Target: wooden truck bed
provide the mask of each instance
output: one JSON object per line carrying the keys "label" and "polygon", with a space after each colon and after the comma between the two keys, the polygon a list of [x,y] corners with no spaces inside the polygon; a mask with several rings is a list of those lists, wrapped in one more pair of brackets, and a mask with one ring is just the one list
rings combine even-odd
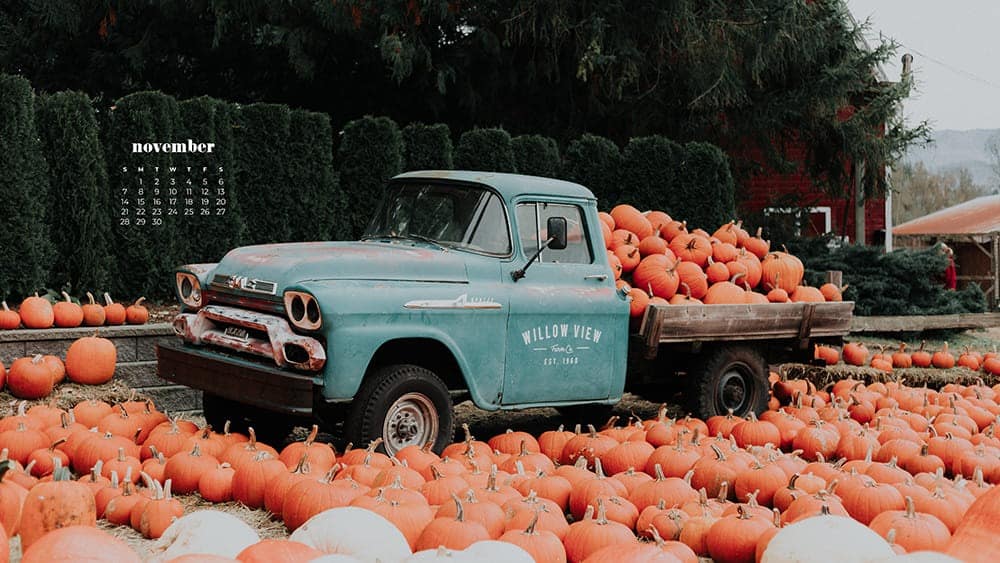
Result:
{"label": "wooden truck bed", "polygon": [[654,350],[661,344],[693,342],[795,339],[802,341],[812,338],[844,336],[850,331],[854,302],[827,302],[823,303],[796,303],[737,305],[649,306],[640,326],[639,335],[648,350]]}

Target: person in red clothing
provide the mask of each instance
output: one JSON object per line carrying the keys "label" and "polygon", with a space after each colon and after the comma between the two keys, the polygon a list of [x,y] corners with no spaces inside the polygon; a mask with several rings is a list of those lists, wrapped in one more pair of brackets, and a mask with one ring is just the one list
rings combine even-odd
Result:
{"label": "person in red clothing", "polygon": [[941,250],[946,256],[948,262],[944,274],[944,280],[945,288],[949,290],[955,290],[957,287],[957,272],[954,257],[954,252],[950,247],[943,243],[941,245]]}

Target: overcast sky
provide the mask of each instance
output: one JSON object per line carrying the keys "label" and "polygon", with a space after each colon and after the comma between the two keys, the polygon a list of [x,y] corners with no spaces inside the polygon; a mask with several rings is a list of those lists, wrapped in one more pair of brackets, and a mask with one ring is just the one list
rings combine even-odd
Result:
{"label": "overcast sky", "polygon": [[914,56],[913,67],[917,89],[905,103],[904,110],[909,121],[928,120],[934,129],[1000,129],[1000,4],[1000,0],[956,0],[948,3],[937,0],[845,0],[857,20],[871,19],[870,33],[876,37],[880,32],[901,44],[898,53],[885,69],[891,80],[898,80],[900,75],[899,59],[904,52]]}

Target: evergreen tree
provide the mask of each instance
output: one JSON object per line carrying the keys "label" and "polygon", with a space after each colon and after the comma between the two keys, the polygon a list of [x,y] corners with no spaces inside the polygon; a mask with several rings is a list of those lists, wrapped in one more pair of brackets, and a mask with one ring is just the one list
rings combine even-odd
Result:
{"label": "evergreen tree", "polygon": [[630,141],[623,152],[623,162],[621,180],[627,195],[621,199],[641,210],[661,210],[680,220],[684,220],[690,215],[691,203],[678,193],[676,182],[677,170],[685,155],[683,147],[662,136],[657,135],[645,137],[635,138]]}
{"label": "evergreen tree", "polygon": [[402,132],[404,143],[404,170],[449,170],[454,168],[453,157],[453,147],[450,130],[447,124],[441,123],[430,125],[419,123],[412,123],[403,128]]}
{"label": "evergreen tree", "polygon": [[727,158],[719,148],[711,144],[691,142],[684,145],[674,173],[675,179],[675,187],[669,197],[683,206],[683,211],[677,206],[679,215],[676,219],[688,221],[689,226],[700,227],[710,232],[736,217],[735,190]]}
{"label": "evergreen tree", "polygon": [[0,201],[5,205],[4,223],[0,236],[0,296],[11,296],[14,301],[44,287],[54,252],[46,222],[46,201],[49,189],[46,164],[36,130],[33,94],[30,84],[24,78],[0,74],[0,172]]}
{"label": "evergreen tree", "polygon": [[333,156],[333,142],[331,126],[328,115],[300,110],[291,112],[289,142],[285,151],[288,161],[289,186],[295,190],[295,197],[288,200],[291,241],[311,241],[328,240],[331,236],[334,223],[345,220],[343,209],[339,207],[341,199],[335,191],[338,186],[334,181]]}
{"label": "evergreen tree", "polygon": [[621,152],[616,144],[609,139],[587,133],[570,143],[566,151],[563,175],[566,179],[583,185],[590,189],[597,198],[599,209],[608,210],[625,198],[622,174],[623,162]]}
{"label": "evergreen tree", "polygon": [[512,147],[515,157],[515,166],[519,173],[530,175],[554,178],[560,176],[561,164],[558,146],[554,139],[540,135],[521,135],[512,139]]}
{"label": "evergreen tree", "polygon": [[53,288],[66,289],[75,295],[107,287],[113,263],[111,232],[116,217],[95,112],[89,97],[82,92],[60,92],[36,98],[36,114],[38,133],[49,170],[50,191],[47,200],[47,223],[55,254],[49,279]]}
{"label": "evergreen tree", "polygon": [[197,216],[185,222],[182,228],[184,248],[181,254],[181,263],[217,262],[231,249],[241,244],[246,234],[246,228],[239,204],[238,184],[235,180],[235,149],[233,137],[233,109],[224,101],[204,96],[179,102],[181,139],[189,139],[201,143],[214,143],[213,152],[184,154],[183,165],[198,171],[199,188],[209,188],[209,206],[207,215],[202,215],[200,208]]}
{"label": "evergreen tree", "polygon": [[[174,281],[172,273],[184,256],[180,234],[186,225],[182,192],[177,195],[178,202],[172,206],[168,202],[171,178],[180,192],[188,179],[186,171],[174,168],[175,162],[171,153],[158,152],[146,153],[133,151],[133,143],[161,143],[174,141],[180,125],[178,104],[174,98],[161,92],[145,91],[125,96],[117,101],[112,111],[106,153],[112,192],[128,199],[127,203],[115,202],[113,209],[126,212],[119,215],[113,227],[113,237],[117,266],[111,281],[111,289],[123,300],[144,296],[151,298],[165,298],[173,293]],[[156,206],[163,210],[163,216],[153,216]],[[172,207],[178,211],[174,216],[167,210]],[[163,202],[159,207],[154,203],[157,197]]]}
{"label": "evergreen tree", "polygon": [[345,196],[346,212],[342,220],[350,229],[348,238],[356,239],[362,235],[384,194],[387,181],[402,171],[403,155],[403,137],[396,123],[387,117],[366,117],[345,124],[338,152],[339,170],[339,182]]}
{"label": "evergreen tree", "polygon": [[511,136],[501,128],[487,128],[483,129],[473,129],[462,133],[456,150],[455,165],[457,169],[512,173],[517,171]]}
{"label": "evergreen tree", "polygon": [[289,208],[293,199],[298,197],[295,187],[289,184],[288,160],[283,149],[288,146],[291,116],[289,108],[283,105],[258,103],[243,107],[239,112],[235,136],[236,154],[236,183],[240,198],[240,207],[247,230],[247,243],[254,244],[285,242],[292,240],[289,218]]}

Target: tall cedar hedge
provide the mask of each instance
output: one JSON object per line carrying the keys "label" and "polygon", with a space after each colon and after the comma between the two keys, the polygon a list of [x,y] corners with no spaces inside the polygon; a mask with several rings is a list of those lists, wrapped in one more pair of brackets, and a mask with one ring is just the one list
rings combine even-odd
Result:
{"label": "tall cedar hedge", "polygon": [[[233,133],[234,108],[224,101],[205,96],[181,101],[179,107],[181,121],[179,139],[191,139],[196,142],[216,144],[212,153],[189,153],[184,155],[182,163],[185,167],[191,166],[199,180],[199,190],[208,188],[209,213],[203,216],[199,205],[198,215],[183,221],[181,242],[185,243],[180,262],[189,263],[216,262],[229,250],[243,243],[245,235],[245,225],[242,217],[237,190]],[[199,191],[199,202],[205,196]]]}
{"label": "tall cedar hedge", "polygon": [[246,243],[253,244],[286,242],[291,240],[291,230],[289,222],[289,203],[296,195],[295,187],[289,184],[287,149],[289,138],[291,112],[286,105],[258,103],[242,107],[239,111],[235,132],[236,156],[236,180],[240,197],[240,207],[247,230]]}
{"label": "tall cedar hedge", "polygon": [[655,135],[645,137],[633,138],[624,149],[623,154],[622,181],[625,186],[617,202],[627,202],[641,210],[661,209],[681,221],[688,218],[686,204],[681,195],[677,193],[676,176],[678,165],[683,160],[684,150],[682,146],[662,136]]}
{"label": "tall cedar hedge", "polygon": [[678,153],[681,158],[674,168],[675,189],[670,197],[676,218],[688,221],[689,225],[713,232],[719,226],[735,218],[735,187],[731,176],[727,156],[717,147],[709,143],[689,142]]}
{"label": "tall cedar hedge", "polygon": [[381,201],[387,180],[402,171],[403,141],[402,134],[395,122],[386,117],[367,116],[350,122],[345,125],[338,153],[340,186],[344,193],[347,206],[343,217],[337,220],[346,221],[350,228],[349,238],[356,239],[363,233],[377,204]]}
{"label": "tall cedar hedge", "polygon": [[590,134],[584,134],[583,136],[570,142],[566,150],[562,174],[565,179],[584,185],[592,191],[597,198],[599,209],[608,210],[620,200],[629,199],[628,191],[622,180],[622,170],[623,162],[620,148],[610,139]]}
{"label": "tall cedar hedge", "polygon": [[521,174],[554,178],[560,176],[562,165],[558,146],[555,139],[540,135],[520,135],[512,139],[512,148],[514,153],[516,170]]}
{"label": "tall cedar hedge", "polygon": [[[132,153],[133,143],[171,142],[179,138],[181,130],[178,103],[173,97],[157,91],[145,91],[127,95],[117,101],[110,117],[109,145],[105,148],[112,191],[117,197],[127,189],[131,200],[124,215],[119,214],[113,226],[117,266],[111,281],[111,290],[124,298],[139,297],[166,297],[172,294],[172,272],[183,259],[184,246],[181,242],[181,236],[187,223],[184,214],[187,181],[192,178],[186,170],[176,167],[173,153]],[[178,215],[169,215],[170,177],[176,182]],[[155,198],[160,198],[164,216],[152,216]],[[114,202],[113,209],[122,210],[121,202]],[[183,155],[178,155],[177,163],[183,163]],[[154,224],[159,217],[163,224]]]}
{"label": "tall cedar hedge", "polygon": [[45,285],[51,259],[54,252],[46,222],[46,202],[49,189],[46,163],[36,130],[33,93],[27,80],[19,77],[0,74],[0,201],[4,205],[3,226],[0,230],[0,296],[10,296],[15,301]]}
{"label": "tall cedar hedge", "polygon": [[336,191],[335,176],[333,166],[333,139],[329,115],[301,110],[291,112],[289,142],[285,150],[287,157],[288,186],[292,191],[287,203],[291,241],[313,241],[330,239],[335,221],[340,221],[342,210],[337,208],[341,202]]}
{"label": "tall cedar hedge", "polygon": [[477,129],[462,132],[456,151],[455,164],[456,169],[512,173],[517,171],[511,136],[505,130],[498,128]]}
{"label": "tall cedar hedge", "polygon": [[402,133],[404,144],[404,171],[419,170],[449,170],[454,168],[454,150],[448,125],[441,123],[430,125],[419,123],[412,123],[403,128]]}
{"label": "tall cedar hedge", "polygon": [[36,101],[36,121],[43,154],[48,164],[50,189],[46,202],[47,212],[46,222],[55,251],[52,259],[48,286],[58,289],[65,289],[76,295],[108,286],[109,276],[113,266],[111,239],[112,225],[116,220],[97,120],[91,99],[85,93],[68,91],[38,97]]}

